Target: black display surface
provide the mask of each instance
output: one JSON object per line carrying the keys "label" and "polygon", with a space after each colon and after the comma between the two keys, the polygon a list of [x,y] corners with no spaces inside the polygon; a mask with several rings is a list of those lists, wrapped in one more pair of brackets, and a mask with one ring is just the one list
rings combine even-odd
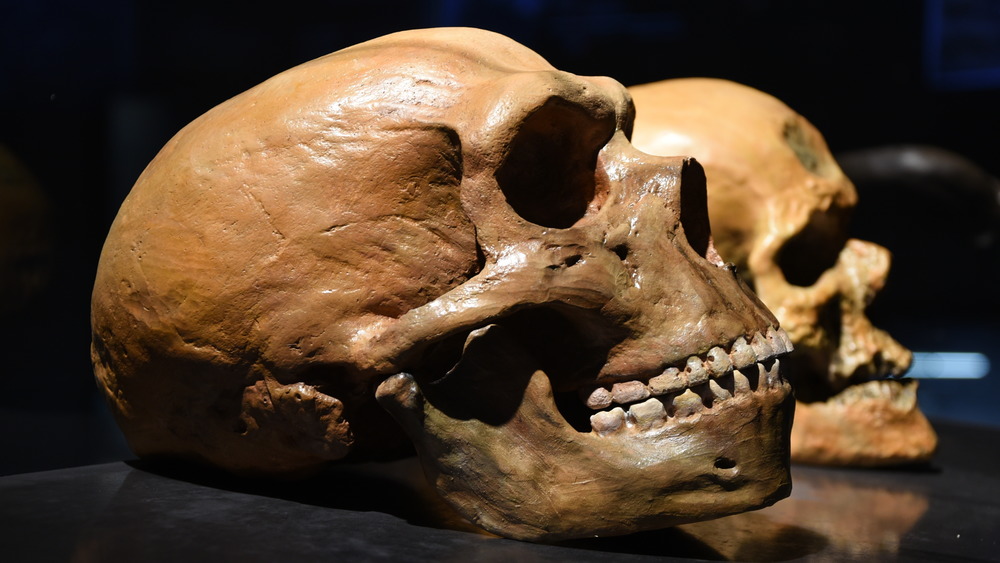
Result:
{"label": "black display surface", "polygon": [[0,559],[7,561],[244,561],[592,561],[715,560],[770,561],[808,560],[1000,561],[1000,431],[938,422],[942,448],[930,466],[898,470],[848,470],[794,466],[792,496],[765,510],[671,529],[616,538],[597,538],[552,545],[539,545],[485,536],[457,523],[416,480],[409,477],[413,462],[348,467],[304,483],[264,484],[230,479],[216,475],[124,462],[0,477]]}

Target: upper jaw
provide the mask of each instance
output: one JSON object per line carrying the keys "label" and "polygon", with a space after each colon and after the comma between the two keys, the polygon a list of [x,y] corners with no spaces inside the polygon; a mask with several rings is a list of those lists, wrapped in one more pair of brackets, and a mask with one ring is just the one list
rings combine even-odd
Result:
{"label": "upper jaw", "polygon": [[744,400],[748,393],[763,392],[769,390],[788,393],[791,388],[781,375],[779,360],[793,348],[786,333],[782,329],[771,326],[765,330],[739,337],[724,345],[712,347],[708,352],[689,356],[686,360],[664,367],[659,374],[646,379],[638,378],[602,385],[585,387],[580,390],[580,398],[589,409],[597,412],[590,417],[591,427],[595,433],[604,436],[627,430],[634,432],[653,429],[682,420],[712,408],[718,410]]}

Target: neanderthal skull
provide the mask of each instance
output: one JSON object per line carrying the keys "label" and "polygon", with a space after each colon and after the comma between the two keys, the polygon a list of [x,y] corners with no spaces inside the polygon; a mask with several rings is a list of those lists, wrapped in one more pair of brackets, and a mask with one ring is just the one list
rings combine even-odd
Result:
{"label": "neanderthal skull", "polygon": [[627,533],[756,508],[787,495],[791,389],[779,374],[779,360],[790,344],[774,318],[719,259],[710,239],[703,172],[693,159],[651,157],[634,150],[627,139],[634,111],[625,89],[611,79],[579,77],[555,70],[538,55],[503,36],[468,28],[395,33],[292,68],[213,109],[180,131],[149,165],[124,203],[104,246],[93,296],[93,357],[96,374],[132,447],[141,456],[191,457],[242,474],[292,474],[314,470],[336,459],[391,458],[413,444],[433,485],[463,515],[496,534],[535,540]]}
{"label": "neanderthal skull", "polygon": [[845,465],[881,465],[927,460],[936,446],[936,436],[916,404],[916,381],[885,380],[905,373],[911,361],[911,353],[869,321],[864,311],[884,284],[890,265],[889,251],[875,244],[847,237],[847,222],[858,198],[854,186],[842,173],[817,129],[777,99],[754,89],[721,79],[678,79],[629,88],[638,110],[633,141],[637,148],[655,154],[690,154],[706,167],[710,219],[721,256],[736,263],[764,303],[771,308],[796,345],[787,369],[798,401],[792,436],[792,460],[810,463]]}

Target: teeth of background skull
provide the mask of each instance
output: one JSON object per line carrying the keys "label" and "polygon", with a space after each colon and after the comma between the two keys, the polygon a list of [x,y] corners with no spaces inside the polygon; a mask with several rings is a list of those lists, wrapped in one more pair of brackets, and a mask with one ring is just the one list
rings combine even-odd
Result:
{"label": "teeth of background skull", "polygon": [[709,380],[709,373],[706,369],[703,361],[699,358],[695,356],[691,356],[687,362],[686,369],[689,386],[701,385]]}
{"label": "teeth of background skull", "polygon": [[739,369],[754,363],[757,359],[755,352],[743,337],[739,337],[734,343],[730,355],[733,364],[736,369]]}
{"label": "teeth of background skull", "polygon": [[893,380],[878,380],[852,385],[827,401],[832,404],[856,404],[861,401],[874,399],[890,401],[895,407],[905,411],[909,411],[916,407],[916,385],[908,384]]}
{"label": "teeth of background skull", "polygon": [[651,393],[656,396],[679,391],[688,387],[687,372],[681,372],[677,367],[671,367],[664,371],[661,375],[651,378],[648,384]]}
{"label": "teeth of background skull", "polygon": [[768,343],[773,350],[775,354],[779,355],[788,352],[784,340],[780,338],[778,331],[773,327],[768,327],[766,339]]}

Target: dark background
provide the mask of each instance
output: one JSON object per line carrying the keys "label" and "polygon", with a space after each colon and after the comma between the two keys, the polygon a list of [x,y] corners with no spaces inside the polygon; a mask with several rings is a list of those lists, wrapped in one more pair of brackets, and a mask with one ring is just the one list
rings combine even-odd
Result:
{"label": "dark background", "polygon": [[[89,361],[89,294],[103,238],[119,204],[146,163],[176,130],[214,105],[295,64],[386,33],[409,28],[452,25],[481,27],[504,33],[542,54],[557,68],[584,75],[609,75],[628,85],[686,76],[713,76],[739,81],[773,94],[810,119],[822,131],[835,154],[894,144],[928,144],[955,152],[986,177],[1000,176],[997,136],[1000,125],[1000,3],[983,0],[948,0],[864,2],[737,0],[720,1],[474,0],[326,2],[308,1],[217,3],[209,1],[133,2],[122,0],[1,0],[0,5],[0,142],[32,172],[48,198],[52,246],[43,286],[5,311],[0,323],[5,351],[0,366],[0,474],[116,459],[128,455],[94,387]],[[905,187],[858,184],[862,200],[854,233],[889,247],[898,256],[890,286],[872,311],[874,319],[915,350],[980,352],[1000,366],[995,344],[1000,332],[996,189],[980,182],[960,190],[943,181],[931,195]],[[1000,389],[996,367],[984,380],[924,381],[920,400],[930,416],[1000,426],[1000,415],[990,402]]]}

